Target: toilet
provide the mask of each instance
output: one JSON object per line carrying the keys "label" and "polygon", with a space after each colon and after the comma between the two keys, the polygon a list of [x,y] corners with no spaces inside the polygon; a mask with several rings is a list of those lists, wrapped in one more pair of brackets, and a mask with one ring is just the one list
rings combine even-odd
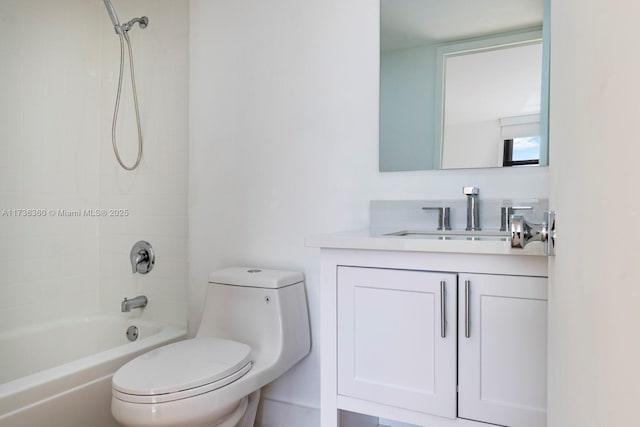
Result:
{"label": "toilet", "polygon": [[211,273],[201,323],[195,338],[189,339],[157,348],[134,359],[124,365],[114,374],[112,382],[112,415],[121,425],[131,427],[163,426],[206,427],[253,427],[261,388],[283,374],[310,352],[309,321],[303,274],[298,272],[238,267],[234,267]]}

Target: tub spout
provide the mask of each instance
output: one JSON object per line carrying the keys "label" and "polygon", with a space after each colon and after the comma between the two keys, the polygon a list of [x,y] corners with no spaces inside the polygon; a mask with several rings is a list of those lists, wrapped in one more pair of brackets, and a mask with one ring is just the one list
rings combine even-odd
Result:
{"label": "tub spout", "polygon": [[121,304],[121,312],[130,312],[132,308],[143,308],[147,306],[148,300],[146,296],[139,296],[130,299],[124,298]]}

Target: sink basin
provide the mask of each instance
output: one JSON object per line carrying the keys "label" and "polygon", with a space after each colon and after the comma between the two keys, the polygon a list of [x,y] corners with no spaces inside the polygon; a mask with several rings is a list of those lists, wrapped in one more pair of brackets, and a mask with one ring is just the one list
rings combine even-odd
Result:
{"label": "sink basin", "polygon": [[447,230],[403,230],[384,234],[383,236],[419,237],[429,238],[430,237],[461,239],[480,240],[492,239],[490,240],[507,240],[511,237],[510,232],[493,230],[483,231]]}

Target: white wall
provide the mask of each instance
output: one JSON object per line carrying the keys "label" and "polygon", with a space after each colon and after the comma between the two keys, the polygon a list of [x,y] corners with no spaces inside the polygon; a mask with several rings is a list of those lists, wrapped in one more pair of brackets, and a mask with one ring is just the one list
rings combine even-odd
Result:
{"label": "white wall", "polygon": [[550,260],[549,313],[549,364],[548,427],[638,426],[640,422],[638,407],[640,372],[640,249],[637,242],[640,201],[638,197],[640,146],[636,138],[640,99],[640,56],[636,54],[640,32],[636,23],[640,20],[640,4],[621,0],[603,2],[561,1],[552,2],[551,131],[552,148],[562,167],[552,166],[552,207],[557,210],[558,243],[556,257]]}
{"label": "white wall", "polygon": [[[118,313],[122,297],[148,291],[150,302],[146,315],[184,322],[186,317],[186,217],[187,169],[188,2],[174,0],[125,2],[120,0],[113,1],[122,19],[144,13],[152,19],[148,30],[132,30],[146,149],[140,171],[129,173],[118,170],[111,150],[110,131],[119,56],[119,46],[102,2],[81,0],[0,1],[0,45],[2,93],[0,100],[0,209],[33,208],[49,210],[66,209],[126,208],[132,213],[128,218],[52,217],[28,218],[0,216],[0,331],[61,318],[105,311]],[[133,277],[129,269],[128,256],[132,244],[141,237],[150,240],[158,250],[157,270],[146,278]],[[131,98],[123,98],[123,115],[131,115]],[[125,153],[134,142],[123,137],[121,144]],[[122,124],[132,131],[123,116]]]}
{"label": "white wall", "polygon": [[[241,264],[304,270],[306,276],[313,339],[318,338],[319,288],[319,250],[304,247],[304,237],[311,234],[366,227],[368,223],[368,201],[374,199],[462,198],[462,185],[479,185],[482,197],[545,197],[548,192],[547,167],[505,171],[495,169],[378,173],[378,115],[379,17],[377,0],[272,1],[246,0],[229,1],[191,0],[189,227],[190,277],[190,325],[193,331],[198,326],[208,272],[223,266]],[[316,341],[310,356],[266,391],[267,398],[315,407],[319,405],[319,359]]]}

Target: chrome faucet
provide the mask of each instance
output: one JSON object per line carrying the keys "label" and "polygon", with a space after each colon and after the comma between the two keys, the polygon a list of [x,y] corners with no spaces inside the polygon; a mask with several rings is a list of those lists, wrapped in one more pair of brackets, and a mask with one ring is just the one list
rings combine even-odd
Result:
{"label": "chrome faucet", "polygon": [[450,213],[450,207],[422,207],[423,210],[438,210],[438,226],[437,230],[451,230],[450,221],[451,214]]}
{"label": "chrome faucet", "polygon": [[477,198],[479,193],[479,188],[469,186],[471,187],[463,187],[463,194],[467,196],[467,222],[466,231],[481,231],[479,216],[479,207]]}
{"label": "chrome faucet", "polygon": [[148,304],[148,300],[146,296],[137,296],[137,297],[129,299],[125,297],[121,304],[121,312],[130,312],[132,308],[144,308]]}

